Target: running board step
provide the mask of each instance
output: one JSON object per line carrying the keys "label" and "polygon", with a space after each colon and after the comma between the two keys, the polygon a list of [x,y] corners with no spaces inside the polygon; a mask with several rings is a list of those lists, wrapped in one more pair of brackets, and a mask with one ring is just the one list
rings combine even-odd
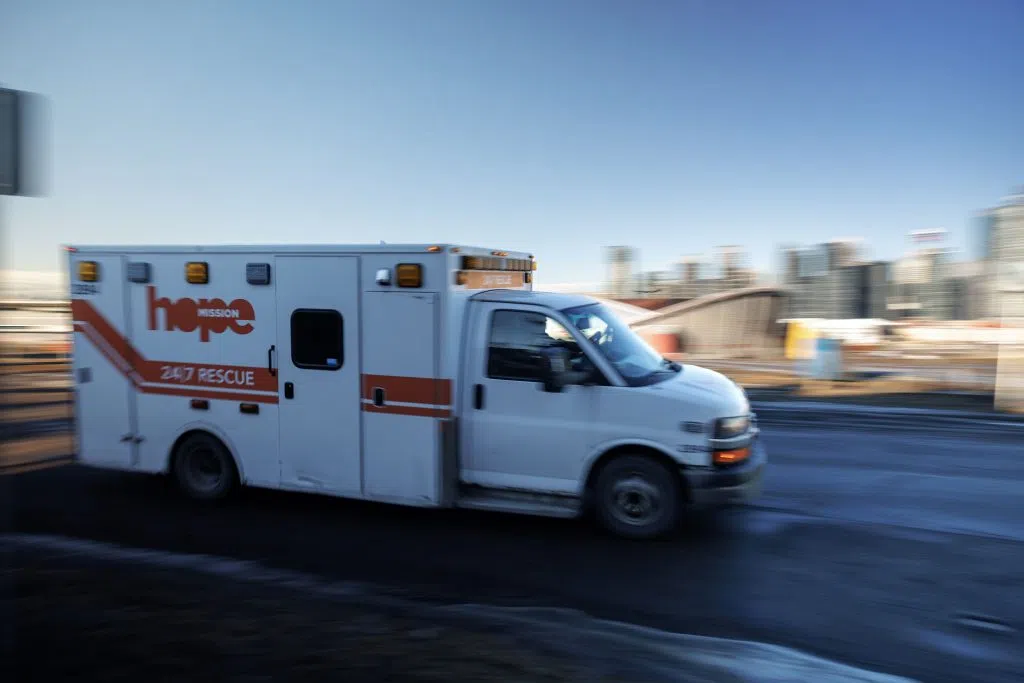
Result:
{"label": "running board step", "polygon": [[455,506],[461,508],[553,517],[572,518],[578,516],[580,511],[580,502],[578,498],[566,496],[557,496],[510,490],[494,489],[472,486],[464,486],[460,490]]}

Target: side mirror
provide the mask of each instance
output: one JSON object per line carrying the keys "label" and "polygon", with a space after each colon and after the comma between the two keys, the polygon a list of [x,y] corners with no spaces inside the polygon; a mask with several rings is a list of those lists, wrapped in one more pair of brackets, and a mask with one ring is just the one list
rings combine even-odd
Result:
{"label": "side mirror", "polygon": [[544,391],[556,393],[562,391],[566,385],[570,383],[571,372],[570,357],[567,349],[558,346],[545,348],[542,353],[542,370]]}
{"label": "side mirror", "polygon": [[554,393],[562,392],[568,385],[593,386],[599,383],[599,372],[589,362],[585,362],[583,370],[573,370],[571,363],[571,354],[565,347],[551,347],[543,351],[543,378],[544,391]]}

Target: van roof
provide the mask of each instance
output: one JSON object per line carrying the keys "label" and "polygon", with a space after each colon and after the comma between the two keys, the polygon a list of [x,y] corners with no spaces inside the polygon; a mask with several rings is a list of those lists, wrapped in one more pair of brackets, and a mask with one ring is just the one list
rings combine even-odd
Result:
{"label": "van roof", "polygon": [[597,303],[597,299],[586,295],[548,292],[507,289],[484,290],[472,296],[473,300],[500,303],[525,303],[539,305],[558,310],[562,310],[573,307]]}
{"label": "van roof", "polygon": [[[388,243],[359,243],[355,244],[210,244],[198,245],[192,244],[126,245],[66,245],[66,250],[91,253],[269,253],[406,253],[459,250],[459,253],[473,255],[491,255],[496,249],[443,243],[424,244]],[[508,256],[515,258],[532,258],[530,253],[509,251]]]}

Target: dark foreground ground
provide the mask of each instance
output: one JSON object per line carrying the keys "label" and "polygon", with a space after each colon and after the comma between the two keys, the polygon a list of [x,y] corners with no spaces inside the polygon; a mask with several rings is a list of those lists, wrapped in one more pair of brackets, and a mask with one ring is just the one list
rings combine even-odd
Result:
{"label": "dark foreground ground", "polygon": [[[793,415],[778,411],[762,424],[770,460],[764,497],[752,506],[718,515],[692,515],[674,538],[654,543],[628,543],[605,536],[587,523],[455,511],[406,509],[307,495],[251,490],[222,505],[206,506],[185,501],[163,480],[71,466],[0,476],[0,532],[55,535],[143,548],[226,557],[361,585],[419,603],[481,603],[509,609],[553,607],[679,633],[772,643],[867,669],[930,682],[1020,683],[1024,675],[1024,436],[1010,425],[888,424],[883,428]],[[164,618],[138,619],[153,629],[137,638],[155,658],[190,652],[194,668],[213,634],[228,633],[247,618],[244,606],[257,597],[230,596],[208,608],[203,589],[218,597],[222,591],[203,588],[196,599],[171,591],[209,631],[154,626]],[[255,639],[282,660],[255,668],[261,672],[292,662],[325,661],[314,637],[287,636],[306,618],[280,616],[299,602],[289,599],[256,615],[269,626]],[[82,638],[89,626],[64,621],[58,605],[36,628],[36,666],[68,666],[105,648]],[[166,595],[159,580],[117,577],[100,580],[101,587],[130,596]],[[513,661],[552,661],[532,644],[496,640],[516,652]],[[132,645],[138,622],[114,621],[119,626],[106,642]],[[55,567],[54,592],[85,579]],[[595,678],[555,657],[552,669],[587,681]],[[472,660],[477,648],[459,647],[454,626],[446,648]],[[748,680],[833,682],[850,678],[767,677]],[[373,661],[356,632],[352,654],[358,662]],[[740,663],[753,675],[765,671],[765,661],[750,657]],[[506,680],[544,680],[539,673],[505,671]],[[226,667],[246,657],[229,648],[215,666]],[[0,614],[0,626],[23,630],[19,613],[12,619]],[[419,626],[398,627],[397,647]],[[189,677],[225,679],[216,668],[207,677],[200,668]],[[329,617],[309,617],[322,631]],[[434,671],[429,659],[418,670]],[[379,669],[364,680],[381,680]],[[385,670],[386,680],[403,680]]]}
{"label": "dark foreground ground", "polygon": [[14,665],[7,681],[170,681],[197,680],[242,681],[501,681],[582,682],[644,680],[628,673],[615,675],[496,629],[487,630],[468,624],[439,624],[436,617],[394,607],[359,605],[275,586],[195,573],[36,551],[17,550],[13,568],[3,570],[13,624]]}

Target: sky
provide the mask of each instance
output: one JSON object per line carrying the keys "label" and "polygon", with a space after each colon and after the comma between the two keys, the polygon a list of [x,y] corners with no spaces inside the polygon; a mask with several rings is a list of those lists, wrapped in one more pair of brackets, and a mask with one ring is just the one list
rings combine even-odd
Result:
{"label": "sky", "polygon": [[711,255],[718,244],[745,245],[752,266],[765,271],[778,266],[777,245],[861,236],[870,258],[895,258],[907,251],[909,231],[944,227],[951,246],[973,256],[975,211],[995,204],[1024,180],[1024,7],[1020,0],[553,0],[145,0],[4,0],[0,13],[0,84],[44,94],[50,109],[49,192],[44,198],[0,198],[0,218],[7,231],[1,265],[25,271],[62,268],[59,245],[67,243],[267,243],[450,242],[532,252],[539,261],[538,282],[594,282],[603,278],[603,246],[628,243],[639,249],[644,269],[665,269],[687,255]]}

